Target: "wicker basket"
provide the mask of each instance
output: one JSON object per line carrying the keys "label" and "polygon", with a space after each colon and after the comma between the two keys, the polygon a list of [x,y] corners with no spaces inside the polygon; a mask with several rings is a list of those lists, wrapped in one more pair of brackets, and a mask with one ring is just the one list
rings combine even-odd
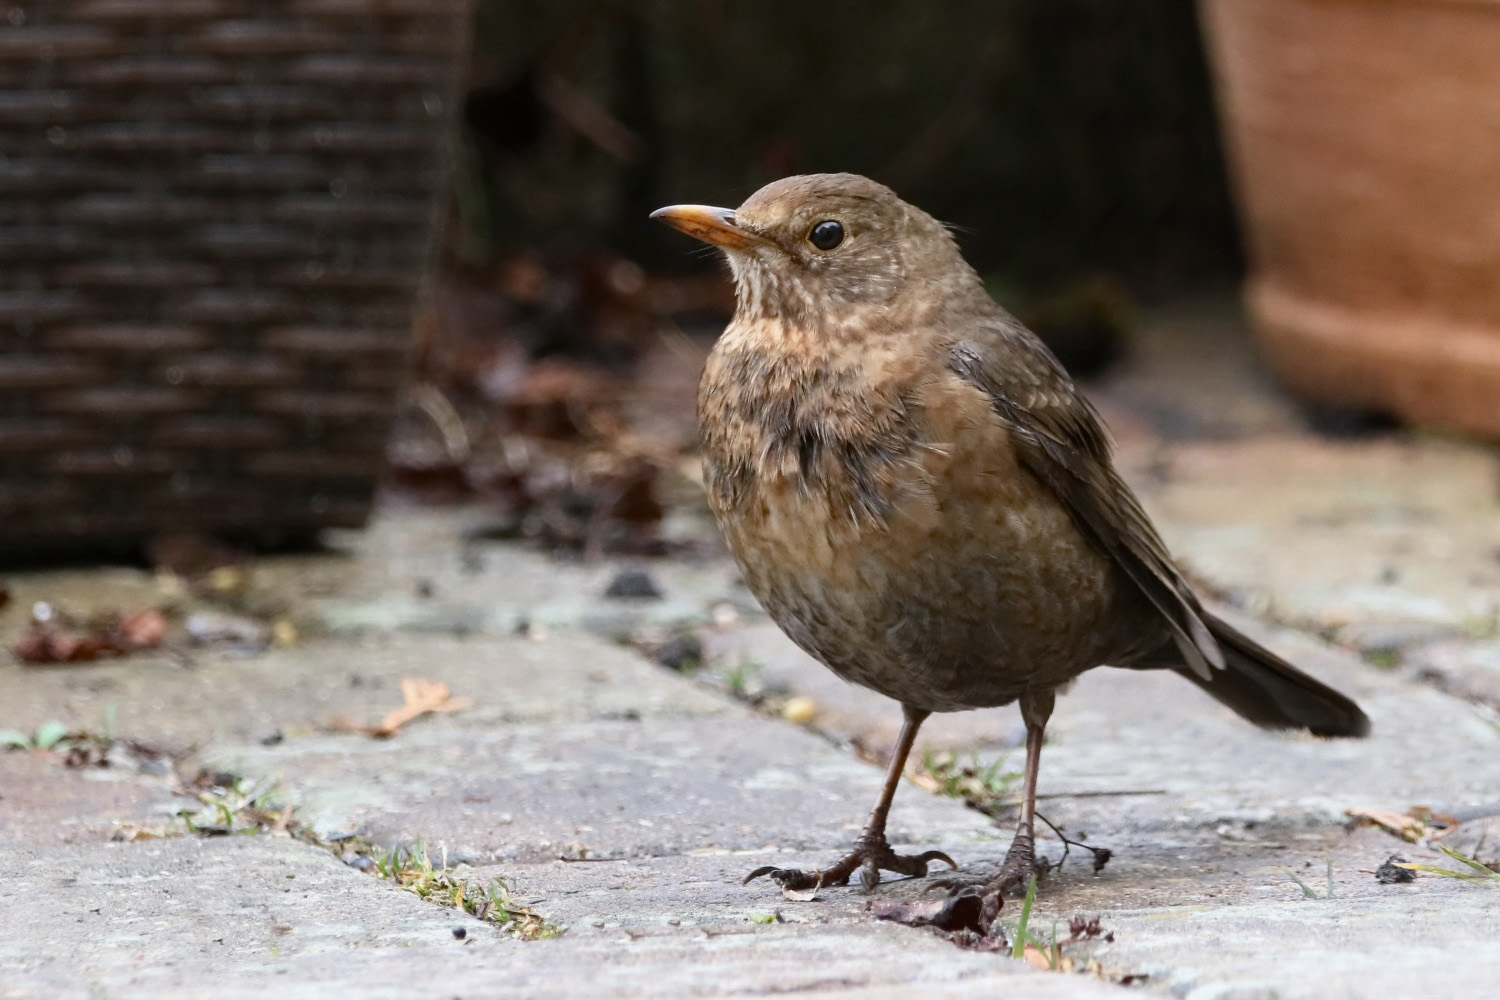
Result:
{"label": "wicker basket", "polygon": [[135,541],[163,530],[195,529],[255,537],[361,524],[367,515],[410,342],[411,316],[427,258],[468,32],[469,0],[51,0],[0,0],[0,552]]}

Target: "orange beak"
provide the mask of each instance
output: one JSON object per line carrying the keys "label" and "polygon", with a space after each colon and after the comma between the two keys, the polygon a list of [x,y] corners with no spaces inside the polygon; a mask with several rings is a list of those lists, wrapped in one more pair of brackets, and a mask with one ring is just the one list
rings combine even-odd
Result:
{"label": "orange beak", "polygon": [[688,235],[708,243],[729,249],[740,250],[749,250],[766,243],[762,237],[740,228],[736,224],[733,210],[699,205],[672,205],[651,212],[650,218],[660,220]]}

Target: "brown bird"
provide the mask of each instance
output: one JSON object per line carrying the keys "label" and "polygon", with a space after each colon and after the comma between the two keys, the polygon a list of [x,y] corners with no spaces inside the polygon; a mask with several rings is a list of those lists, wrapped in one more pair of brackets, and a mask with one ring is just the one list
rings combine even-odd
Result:
{"label": "brown bird", "polygon": [[1370,721],[1353,701],[1313,679],[1204,610],[1112,461],[1110,442],[1096,412],[1042,342],[993,301],[943,225],[876,182],[850,173],[788,177],[763,187],[735,210],[692,205],[663,207],[651,216],[724,250],[736,284],[738,310],[707,361],[697,401],[708,499],[747,583],[769,614],[795,642],[838,674],[901,702],[905,721],[877,804],[852,852],[825,870],[759,869],[790,889],[845,883],[857,869],[867,890],[878,884],[881,870],[919,877],[945,854],[896,855],[885,838],[886,815],[918,729],[928,714],[1018,703],[1027,729],[1020,825],[1000,871],[984,888],[991,906],[1035,871],[1034,822],[1039,756],[1056,693],[1095,666],[1174,670],[1254,724],[1327,736],[1364,736]]}

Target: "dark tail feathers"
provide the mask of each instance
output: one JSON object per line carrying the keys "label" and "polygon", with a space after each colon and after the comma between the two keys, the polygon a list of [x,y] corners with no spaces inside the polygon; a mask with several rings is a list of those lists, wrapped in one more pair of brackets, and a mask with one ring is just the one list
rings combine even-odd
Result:
{"label": "dark tail feathers", "polygon": [[1176,668],[1182,675],[1247,720],[1261,727],[1276,729],[1303,729],[1322,737],[1364,737],[1370,732],[1370,721],[1355,702],[1304,673],[1217,618],[1204,614],[1203,619],[1225,655],[1226,669],[1214,671],[1207,681],[1185,666]]}

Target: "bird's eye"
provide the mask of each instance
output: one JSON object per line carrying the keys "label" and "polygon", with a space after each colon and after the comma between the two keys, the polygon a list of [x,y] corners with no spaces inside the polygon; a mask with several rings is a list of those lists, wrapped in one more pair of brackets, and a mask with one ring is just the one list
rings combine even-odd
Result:
{"label": "bird's eye", "polygon": [[840,245],[844,238],[844,230],[841,224],[836,221],[829,220],[820,222],[813,226],[808,235],[808,240],[817,248],[824,251],[829,251]]}

